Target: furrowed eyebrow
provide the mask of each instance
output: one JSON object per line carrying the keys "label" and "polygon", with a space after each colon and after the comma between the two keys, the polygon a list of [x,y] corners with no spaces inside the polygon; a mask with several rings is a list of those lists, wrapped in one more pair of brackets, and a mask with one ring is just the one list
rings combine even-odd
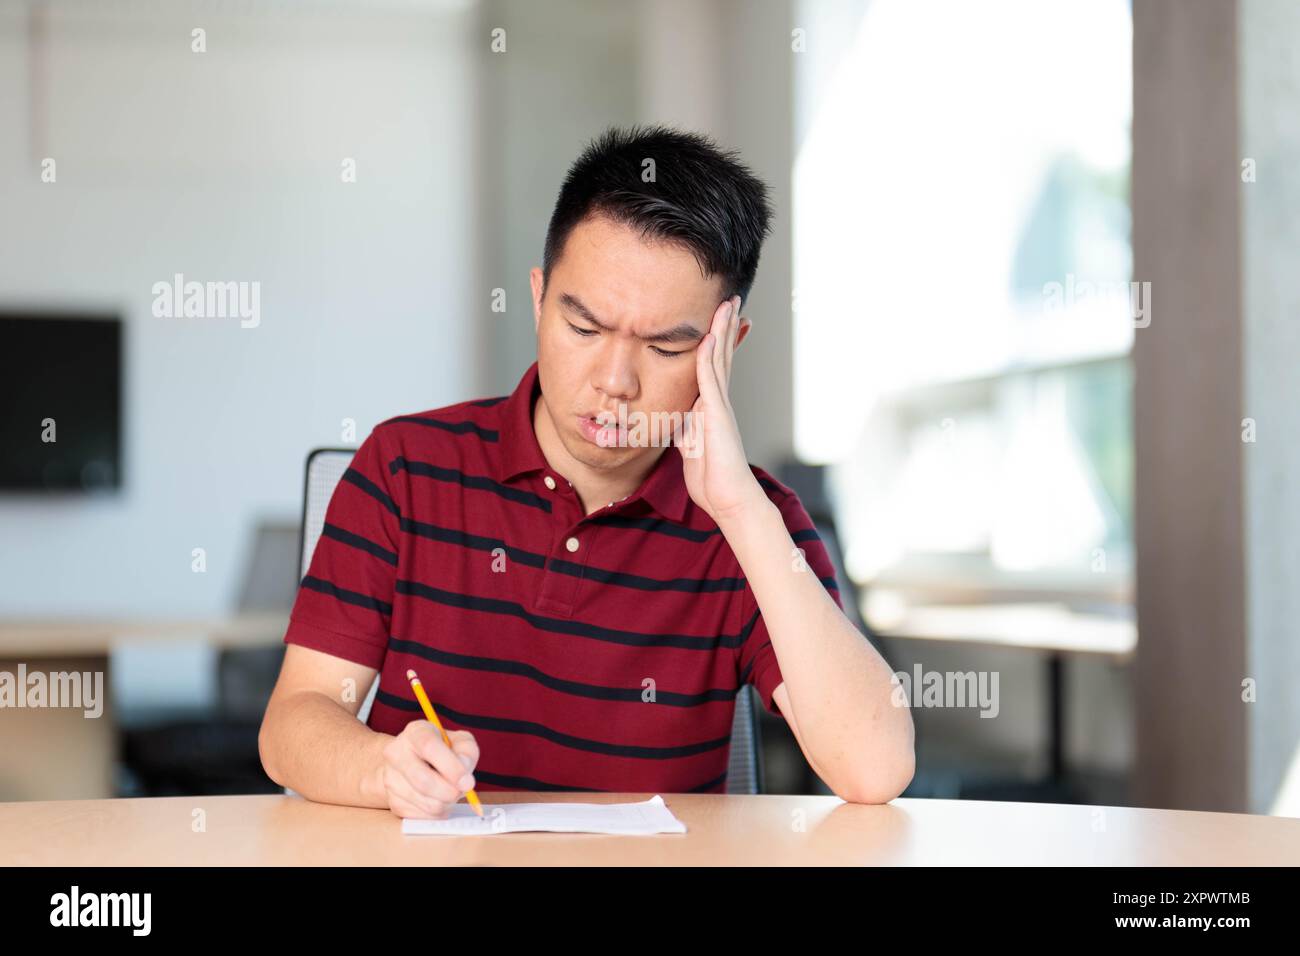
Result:
{"label": "furrowed eyebrow", "polygon": [[594,314],[575,296],[564,292],[559,298],[560,304],[568,309],[577,313],[589,322],[603,329],[614,331],[598,320]]}
{"label": "furrowed eyebrow", "polygon": [[677,326],[664,332],[658,333],[644,337],[642,341],[658,343],[682,343],[697,342],[703,338],[703,333],[688,322],[683,322]]}
{"label": "furrowed eyebrow", "polygon": [[[681,343],[698,342],[705,334],[688,322],[683,322],[668,330],[639,338],[643,341],[654,343]],[[559,298],[560,305],[574,312],[593,325],[607,331],[617,331],[600,321],[577,297],[564,292]]]}

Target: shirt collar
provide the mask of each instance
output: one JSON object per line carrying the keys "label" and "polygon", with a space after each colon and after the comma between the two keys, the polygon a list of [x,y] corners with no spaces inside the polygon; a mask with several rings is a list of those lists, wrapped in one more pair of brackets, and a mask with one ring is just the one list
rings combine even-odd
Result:
{"label": "shirt collar", "polygon": [[540,392],[537,363],[533,362],[507,400],[502,414],[500,470],[499,479],[505,483],[525,473],[545,469],[549,467],[537,441],[532,422],[533,405]]}
{"label": "shirt collar", "polygon": [[[501,448],[499,479],[505,483],[529,472],[551,470],[538,443],[533,426],[533,409],[540,392],[537,362],[533,361],[505,403],[500,436]],[[665,449],[638,489],[628,500],[642,498],[659,514],[675,522],[683,522],[689,499],[684,478],[680,453],[671,446]]]}
{"label": "shirt collar", "polygon": [[684,478],[681,453],[671,445],[665,448],[633,498],[639,496],[648,502],[652,508],[662,516],[677,523],[684,522],[689,497]]}

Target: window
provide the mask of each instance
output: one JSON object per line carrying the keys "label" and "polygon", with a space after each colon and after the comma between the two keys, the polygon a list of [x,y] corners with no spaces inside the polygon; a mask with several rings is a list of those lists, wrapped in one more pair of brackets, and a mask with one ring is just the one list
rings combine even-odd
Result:
{"label": "window", "polygon": [[1149,292],[1132,284],[1128,202],[1131,102],[1131,16],[1124,0],[1001,0],[997,4],[903,0],[825,3],[808,0],[797,11],[807,51],[796,59],[798,149],[795,170],[795,420],[797,452],[806,460],[829,464],[849,576],[878,590],[941,596],[1015,594],[1127,600],[1131,597],[1132,529],[1131,343],[1150,305]]}

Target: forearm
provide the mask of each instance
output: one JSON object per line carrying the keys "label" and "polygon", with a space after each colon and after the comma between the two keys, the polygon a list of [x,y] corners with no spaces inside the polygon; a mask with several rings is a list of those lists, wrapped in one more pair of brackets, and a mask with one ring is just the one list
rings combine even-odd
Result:
{"label": "forearm", "polygon": [[766,625],[781,670],[794,719],[813,768],[839,796],[861,802],[883,802],[899,795],[914,773],[914,728],[907,706],[895,706],[890,666],[845,616],[810,567],[801,562],[777,507],[765,496],[753,507],[720,525],[744,571]]}
{"label": "forearm", "polygon": [[264,769],[275,782],[317,802],[388,809],[388,803],[382,780],[383,748],[393,737],[372,730],[337,703],[321,693],[303,691],[272,702],[269,706],[259,734],[259,748]]}

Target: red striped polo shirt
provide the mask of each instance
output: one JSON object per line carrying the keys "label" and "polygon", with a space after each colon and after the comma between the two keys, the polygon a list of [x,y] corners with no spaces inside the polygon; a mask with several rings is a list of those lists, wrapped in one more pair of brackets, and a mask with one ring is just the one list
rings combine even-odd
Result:
{"label": "red striped polo shirt", "polygon": [[[393,736],[422,715],[404,673],[416,669],[445,727],[472,731],[481,749],[475,777],[479,789],[724,793],[736,693],[747,682],[755,685],[767,710],[780,714],[771,696],[783,678],[759,608],[737,559],[717,526],[688,496],[678,450],[667,447],[635,493],[586,516],[570,483],[547,464],[531,424],[539,383],[534,362],[512,394],[391,418],[375,427],[359,448],[328,506],[324,529],[296,598],[285,640],[377,669],[381,680],[367,726]],[[807,567],[840,603],[833,566],[796,494],[753,465],[751,470],[779,509]]]}

